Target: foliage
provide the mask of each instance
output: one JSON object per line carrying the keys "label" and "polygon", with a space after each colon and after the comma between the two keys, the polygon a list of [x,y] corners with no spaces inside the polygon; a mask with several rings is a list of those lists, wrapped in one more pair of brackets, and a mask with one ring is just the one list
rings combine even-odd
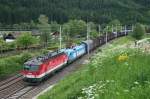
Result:
{"label": "foliage", "polygon": [[7,57],[5,58],[1,58],[0,61],[0,79],[3,77],[9,76],[9,75],[18,73],[21,69],[22,70],[24,62],[25,62],[32,57],[38,56],[38,55],[42,54],[42,51],[40,50],[36,51],[35,49],[34,52],[30,52],[28,51],[20,53],[22,54]]}
{"label": "foliage", "polygon": [[107,24],[107,27],[105,27],[104,31],[110,32],[115,31],[113,32],[117,31],[121,31],[122,27],[122,25],[119,20],[116,19],[111,21]]}
{"label": "foliage", "polygon": [[51,22],[52,21],[57,21],[58,23],[62,23],[66,22],[71,19],[81,19],[85,21],[94,21],[94,22],[103,24],[115,19],[119,19],[122,23],[127,23],[129,24],[138,22],[150,24],[149,17],[150,8],[149,5],[149,0],[118,0],[110,0],[112,1],[106,0],[71,0],[73,1],[67,0],[54,0],[56,1],[50,0],[25,0],[21,1],[13,0],[0,0],[0,22],[4,24],[13,24],[25,22],[29,24],[30,20],[36,21],[40,14],[44,14],[48,16]]}
{"label": "foliage", "polygon": [[42,49],[41,52],[43,54],[47,54],[49,51],[45,49]]}
{"label": "foliage", "polygon": [[90,37],[93,38],[100,36],[99,35],[99,34],[96,30],[92,30],[90,33]]}
{"label": "foliage", "polygon": [[1,46],[5,45],[5,41],[2,39],[0,39],[0,46]]}
{"label": "foliage", "polygon": [[20,64],[21,64],[27,61],[28,59],[32,58],[32,55],[28,52],[23,52],[21,55],[20,60]]}
{"label": "foliage", "polygon": [[55,22],[51,22],[50,26],[51,28],[51,32],[55,32],[58,31],[59,32],[60,25],[56,22],[54,21]]}
{"label": "foliage", "polygon": [[144,26],[138,23],[135,25],[135,27],[133,33],[131,35],[134,39],[139,40],[144,36],[145,32],[145,28],[143,27]]}
{"label": "foliage", "polygon": [[90,30],[90,34],[89,34],[91,38],[95,38],[95,37],[99,36],[99,34],[97,30],[98,28],[97,24],[96,24],[93,22],[88,22],[88,23]]}
{"label": "foliage", "polygon": [[50,36],[51,31],[50,26],[50,24],[48,22],[48,17],[44,15],[40,15],[38,19],[39,23],[37,26],[39,29],[41,33],[40,37],[42,42],[46,48],[47,44],[48,46],[48,42],[49,42],[51,37]]}
{"label": "foliage", "polygon": [[20,34],[22,35],[18,37],[16,41],[17,45],[17,46],[21,46],[22,47],[27,48],[31,45],[36,43],[36,38],[34,37],[29,33],[22,33],[24,34]]}
{"label": "foliage", "polygon": [[14,49],[16,48],[16,46],[15,42],[6,43],[3,39],[0,39],[0,52],[3,51]]}
{"label": "foliage", "polygon": [[24,54],[9,57],[7,58],[0,59],[0,77],[8,75],[17,73],[18,71],[22,69],[23,64],[27,59],[31,58],[31,55],[27,53],[22,53]]}
{"label": "foliage", "polygon": [[70,20],[68,23],[64,24],[63,30],[66,34],[68,31],[69,37],[75,37],[77,35],[85,35],[86,33],[86,23],[84,21],[80,20]]}

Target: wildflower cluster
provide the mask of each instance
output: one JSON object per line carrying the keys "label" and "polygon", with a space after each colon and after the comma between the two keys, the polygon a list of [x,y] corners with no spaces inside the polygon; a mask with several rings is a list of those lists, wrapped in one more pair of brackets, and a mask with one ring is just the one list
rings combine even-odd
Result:
{"label": "wildflower cluster", "polygon": [[108,80],[104,81],[100,81],[97,83],[90,86],[86,88],[83,88],[82,91],[83,96],[78,97],[78,99],[94,99],[99,96],[99,93],[104,93],[106,88],[106,85],[110,83],[114,83],[116,81],[112,80]]}
{"label": "wildflower cluster", "polygon": [[118,61],[120,62],[124,62],[124,61],[128,60],[129,57],[128,56],[125,52],[124,54],[123,54],[118,57]]}

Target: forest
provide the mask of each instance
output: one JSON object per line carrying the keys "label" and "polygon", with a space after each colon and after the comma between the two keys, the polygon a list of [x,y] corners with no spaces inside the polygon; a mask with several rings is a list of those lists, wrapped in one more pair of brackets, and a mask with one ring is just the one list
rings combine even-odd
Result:
{"label": "forest", "polygon": [[115,19],[118,19],[121,23],[126,24],[133,24],[138,22],[149,25],[150,23],[149,16],[150,18],[150,0],[0,0],[0,25],[2,26],[16,24],[25,23],[38,22],[38,17],[42,14],[48,16],[49,20],[49,22],[55,21],[60,24],[67,22],[72,19],[77,19],[86,21],[91,21],[100,24],[105,24]]}

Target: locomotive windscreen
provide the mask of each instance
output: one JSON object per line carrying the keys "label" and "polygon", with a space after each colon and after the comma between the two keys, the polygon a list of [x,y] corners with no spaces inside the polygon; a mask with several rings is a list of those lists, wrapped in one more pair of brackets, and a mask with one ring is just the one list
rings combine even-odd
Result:
{"label": "locomotive windscreen", "polygon": [[29,65],[31,66],[25,65],[24,68],[24,70],[35,71],[36,71],[40,68],[39,67],[38,65],[34,66]]}

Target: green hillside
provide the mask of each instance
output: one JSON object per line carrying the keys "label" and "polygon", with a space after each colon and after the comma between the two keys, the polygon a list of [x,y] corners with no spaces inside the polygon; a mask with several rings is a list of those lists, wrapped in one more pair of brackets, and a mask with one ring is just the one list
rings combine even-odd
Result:
{"label": "green hillside", "polygon": [[82,19],[86,21],[92,21],[98,23],[106,23],[114,19],[118,19],[123,23],[129,24],[132,23],[138,22],[150,24],[150,19],[149,21],[150,13],[150,1],[148,0],[0,0],[0,22],[4,24],[11,24],[25,22],[29,22],[32,20],[37,21],[38,18],[40,14],[45,14],[49,17],[50,21],[56,21],[59,23],[63,23],[69,20],[70,19]]}

